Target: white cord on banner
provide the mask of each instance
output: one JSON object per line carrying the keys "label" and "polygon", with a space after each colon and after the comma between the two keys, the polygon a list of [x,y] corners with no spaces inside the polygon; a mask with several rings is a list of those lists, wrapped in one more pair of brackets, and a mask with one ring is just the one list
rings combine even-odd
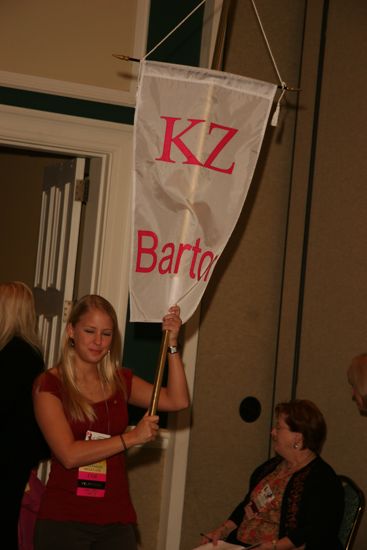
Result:
{"label": "white cord on banner", "polygon": [[277,74],[282,91],[278,100],[271,122],[271,126],[277,126],[278,121],[279,117],[280,109],[281,102],[288,88],[286,84],[281,77],[280,72],[278,68],[273,54],[268,40],[257,9],[255,4],[255,0],[251,0],[252,5],[257,19],[264,39],[275,70]]}
{"label": "white cord on banner", "polygon": [[[277,126],[278,120],[279,118],[281,102],[284,96],[287,91],[300,91],[296,88],[290,88],[282,79],[269,43],[256,6],[255,4],[255,0],[251,0],[252,5],[265,42],[274,67],[279,80],[281,90],[282,90],[272,117],[271,124],[273,126]],[[113,54],[113,56],[119,59],[129,61],[127,60],[138,62],[147,58],[163,43],[184,23],[207,1],[205,0],[201,0],[195,8],[185,17],[161,40],[148,52],[145,55],[141,60],[139,59],[124,55]]]}
{"label": "white cord on banner", "polygon": [[186,20],[190,18],[193,13],[203,5],[206,1],[207,0],[202,0],[181,22],[175,27],[157,44],[147,53],[146,52],[145,56],[141,59],[144,60],[159,47],[162,43],[166,41],[166,39],[176,31]]}
{"label": "white cord on banner", "polygon": [[285,85],[284,81],[282,79],[274,57],[268,40],[264,29],[257,9],[255,4],[255,0],[251,0],[252,5],[259,24],[262,33],[268,49],[268,51],[272,61],[279,80],[279,82],[281,86]]}

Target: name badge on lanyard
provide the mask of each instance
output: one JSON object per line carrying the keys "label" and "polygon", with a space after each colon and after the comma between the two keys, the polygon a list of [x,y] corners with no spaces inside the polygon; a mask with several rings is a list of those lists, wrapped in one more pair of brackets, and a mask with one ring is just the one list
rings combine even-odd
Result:
{"label": "name badge on lanyard", "polygon": [[255,498],[254,501],[258,510],[260,510],[267,506],[269,502],[270,502],[274,499],[274,495],[272,490],[269,484],[265,484],[262,489]]}
{"label": "name badge on lanyard", "polygon": [[[98,462],[78,468],[78,473],[76,495],[79,496],[99,498],[104,497],[106,489],[107,469],[107,462],[105,459]],[[85,440],[91,440],[106,439],[111,437],[110,435],[92,431],[87,429]]]}

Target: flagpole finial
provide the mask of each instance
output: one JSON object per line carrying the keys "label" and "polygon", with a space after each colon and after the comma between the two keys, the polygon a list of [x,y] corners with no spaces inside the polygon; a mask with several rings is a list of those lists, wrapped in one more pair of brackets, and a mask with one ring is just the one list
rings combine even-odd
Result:
{"label": "flagpole finial", "polygon": [[303,90],[301,88],[288,86],[285,82],[282,82],[279,86],[278,84],[278,89],[282,90],[282,92],[299,92]]}
{"label": "flagpole finial", "polygon": [[130,61],[137,62],[139,63],[141,60],[137,58],[125,55],[119,54],[112,54],[113,56],[114,57],[120,60],[126,61]]}
{"label": "flagpole finial", "polygon": [[298,92],[303,90],[300,88],[295,87],[291,87],[287,85],[286,84],[284,88],[286,91],[293,92]]}

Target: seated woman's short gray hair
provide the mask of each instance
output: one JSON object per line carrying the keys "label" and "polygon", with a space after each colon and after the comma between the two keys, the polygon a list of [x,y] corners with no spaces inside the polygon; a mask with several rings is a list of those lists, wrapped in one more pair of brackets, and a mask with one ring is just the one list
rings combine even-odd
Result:
{"label": "seated woman's short gray hair", "polygon": [[297,399],[287,402],[279,403],[275,409],[275,413],[278,418],[281,413],[283,415],[286,423],[292,432],[297,432],[302,434],[303,438],[303,448],[309,449],[318,454],[320,454],[327,435],[327,426],[323,415],[316,405],[312,401],[301,399]]}

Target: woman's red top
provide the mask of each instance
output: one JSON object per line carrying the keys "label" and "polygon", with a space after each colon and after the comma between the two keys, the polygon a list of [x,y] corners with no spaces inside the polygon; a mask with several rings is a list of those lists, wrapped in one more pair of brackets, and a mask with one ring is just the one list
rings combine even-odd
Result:
{"label": "woman's red top", "polygon": [[[126,471],[124,453],[122,452],[107,459],[106,491],[103,497],[77,496],[77,488],[78,468],[66,469],[53,455],[51,459],[51,470],[39,512],[38,519],[92,523],[102,525],[114,523],[120,523],[124,524],[136,522],[136,514],[131,501]],[[76,440],[84,440],[87,430],[112,435],[122,434],[128,425],[128,416],[127,403],[122,393],[118,391],[108,399],[92,405],[96,414],[96,421],[77,421],[69,420],[72,431]],[[37,379],[36,386],[39,391],[50,392],[62,401],[62,384],[58,377],[47,371]],[[128,398],[131,392],[132,371],[122,368],[119,373],[124,379]]]}

